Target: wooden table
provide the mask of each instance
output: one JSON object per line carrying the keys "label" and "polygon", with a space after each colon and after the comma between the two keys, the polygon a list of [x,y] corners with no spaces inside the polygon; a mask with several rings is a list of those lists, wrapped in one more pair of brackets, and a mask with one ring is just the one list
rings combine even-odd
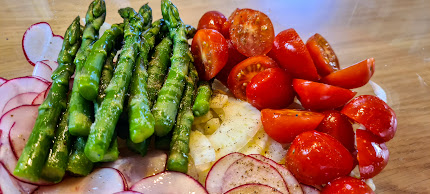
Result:
{"label": "wooden table", "polygon": [[[388,0],[380,1],[365,0],[343,1],[323,1],[313,0],[305,2],[297,1],[265,1],[223,0],[209,1],[174,0],[185,23],[197,26],[198,21],[202,14],[210,10],[217,10],[228,16],[236,8],[253,8],[264,12],[271,18],[277,32],[294,27],[304,40],[317,32],[321,34],[331,43],[339,58],[342,67],[346,67],[367,58],[374,57],[376,61],[376,71],[372,80],[383,88],[386,92],[388,104],[396,111],[398,119],[398,130],[395,138],[387,144],[390,151],[390,162],[383,172],[374,178],[378,193],[430,193],[430,105],[430,2],[423,0],[401,1]],[[22,52],[21,44],[22,34],[31,24],[42,21],[49,22],[55,34],[63,35],[65,30],[76,15],[84,16],[90,0],[71,1],[39,0],[18,1],[14,0],[1,0],[0,7],[0,76],[8,79],[21,76],[31,75],[33,67],[29,65]],[[135,1],[107,0],[108,13],[106,21],[111,24],[122,21],[117,12],[118,7],[131,6],[137,10],[144,1]],[[154,18],[161,18],[160,2],[151,0],[149,4],[153,8]],[[373,91],[370,85],[366,86],[357,90],[360,94],[369,93]]]}

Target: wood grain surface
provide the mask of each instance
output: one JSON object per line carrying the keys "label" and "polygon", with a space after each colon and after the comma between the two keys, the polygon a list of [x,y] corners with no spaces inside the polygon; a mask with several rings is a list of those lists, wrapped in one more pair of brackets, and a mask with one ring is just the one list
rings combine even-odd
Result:
{"label": "wood grain surface", "polygon": [[[383,172],[374,178],[377,193],[430,193],[430,114],[430,0],[388,0],[376,1],[372,0],[328,1],[311,0],[307,1],[273,1],[253,0],[249,1],[239,0],[173,0],[179,9],[181,16],[185,23],[197,26],[198,20],[206,11],[217,10],[223,13],[228,17],[235,8],[250,8],[257,9],[267,14],[271,18],[277,32],[290,28],[295,28],[304,41],[316,32],[323,35],[330,43],[336,52],[342,67],[346,67],[367,58],[374,57],[376,61],[376,71],[371,81],[377,83],[386,92],[388,104],[395,110],[398,118],[398,130],[394,139],[387,143],[390,151],[390,160]],[[63,0],[0,0],[0,76],[8,79],[21,76],[31,75],[33,68],[26,60],[22,51],[21,42],[23,33],[31,24],[44,21],[50,24],[55,34],[63,35],[66,29],[75,16],[85,17],[85,13],[90,0],[71,1]],[[146,1],[116,0],[106,0],[108,12],[106,22],[111,23],[122,22],[117,12],[118,8],[129,6],[137,9]],[[149,4],[153,9],[154,19],[161,18],[160,2],[151,0]],[[372,87],[367,85],[362,88],[358,89],[359,94],[373,93]]]}

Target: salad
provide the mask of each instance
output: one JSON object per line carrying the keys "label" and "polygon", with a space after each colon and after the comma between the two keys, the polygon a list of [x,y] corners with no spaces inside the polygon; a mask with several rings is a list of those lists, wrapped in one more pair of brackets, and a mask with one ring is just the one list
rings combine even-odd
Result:
{"label": "salad", "polygon": [[367,84],[375,71],[375,59],[369,58],[341,70],[335,53],[325,38],[317,33],[304,42],[293,28],[287,29],[275,35],[271,19],[259,10],[237,8],[228,18],[218,11],[207,12],[201,18],[196,29],[184,23],[177,8],[168,0],[161,1],[162,19],[153,20],[152,10],[147,3],[138,10],[128,7],[118,11],[124,22],[116,24],[105,24],[106,6],[104,0],[94,0],[89,6],[85,20],[85,26],[81,26],[79,16],[74,19],[63,37],[54,34],[49,24],[44,22],[34,24],[25,32],[22,43],[25,56],[34,69],[32,76],[1,81],[0,109],[2,113],[0,121],[0,155],[1,191],[5,193],[118,192],[164,193],[168,192],[201,193],[339,193],[346,192],[373,193],[375,189],[371,178],[381,172],[388,163],[389,153],[385,143],[393,138],[397,127],[395,112],[379,97],[368,95],[358,95],[353,89]]}

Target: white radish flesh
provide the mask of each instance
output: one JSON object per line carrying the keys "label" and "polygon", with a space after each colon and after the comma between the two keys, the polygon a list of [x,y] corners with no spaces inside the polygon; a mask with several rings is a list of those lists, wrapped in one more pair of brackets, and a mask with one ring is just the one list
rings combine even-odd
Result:
{"label": "white radish flesh", "polygon": [[276,169],[270,165],[254,158],[249,156],[246,156],[237,160],[232,164],[230,166],[225,173],[223,179],[222,190],[222,194],[238,186],[253,183],[257,183],[267,185],[274,188],[279,191],[283,193],[288,193],[287,187],[282,177]]}
{"label": "white radish flesh", "polygon": [[0,77],[0,86],[7,81],[7,79]]}
{"label": "white radish flesh", "polygon": [[52,82],[51,76],[53,71],[50,66],[43,62],[39,61],[40,62],[36,62],[33,71],[32,76],[40,78],[46,80],[48,82]]}
{"label": "white radish flesh", "polygon": [[314,187],[302,184],[301,183],[301,187],[302,189],[304,194],[320,194],[320,191],[315,188]]}
{"label": "white radish flesh", "polygon": [[143,157],[139,155],[134,155],[125,157],[121,157],[117,160],[113,162],[107,163],[102,166],[114,168],[120,171],[124,175],[127,185],[131,186],[142,179],[146,177],[151,176],[164,171],[165,167],[165,164],[167,160],[167,154],[161,151],[157,150],[151,150]]}
{"label": "white radish flesh", "polygon": [[[27,117],[20,120],[15,120],[15,122],[11,128],[9,132],[9,142],[16,158],[18,159],[22,152],[31,133],[37,117],[38,113],[38,106],[34,105],[30,105],[27,109],[25,113],[22,115],[14,115],[16,118],[16,116],[23,117],[21,116],[26,116]],[[16,112],[20,110],[15,111]]]}
{"label": "white radish flesh", "polygon": [[31,104],[34,105],[41,105],[39,104],[43,103],[44,99],[45,99],[45,95],[48,91],[47,92],[46,90],[42,92],[37,95],[33,100]]}
{"label": "white radish flesh", "polygon": [[38,186],[28,184],[21,182],[13,177],[9,173],[5,168],[1,162],[0,164],[0,193],[10,194],[31,193],[35,190]]}
{"label": "white radish flesh", "polygon": [[64,180],[57,185],[47,186],[42,186],[34,192],[35,194],[42,193],[46,194],[55,193],[102,193],[111,193],[120,192],[126,190],[126,183],[124,182],[122,174],[118,170],[111,168],[99,168],[94,171],[90,174],[84,177],[70,177]]}
{"label": "white radish flesh", "polygon": [[226,192],[225,194],[243,194],[252,193],[271,194],[281,194],[283,193],[279,191],[272,187],[266,185],[258,184],[246,184],[238,187],[236,187]]}
{"label": "white radish flesh", "polygon": [[277,163],[270,159],[258,154],[251,154],[253,155],[248,155],[256,159],[266,163],[270,165],[276,169],[283,178],[285,183],[287,184],[287,187],[290,193],[295,194],[302,194],[303,192],[298,181],[297,180],[288,169],[281,165]]}
{"label": "white radish flesh", "polygon": [[55,60],[56,61],[46,60],[42,60],[44,61],[40,61],[42,62],[49,66],[52,71],[56,70],[58,66],[58,62]]}
{"label": "white radish flesh", "polygon": [[246,156],[245,155],[240,153],[235,152],[227,155],[218,160],[212,167],[209,172],[207,176],[205,184],[206,188],[210,194],[220,194],[222,193],[222,189],[223,177],[225,173],[230,166],[232,164],[237,160],[242,158]]}
{"label": "white radish flesh", "polygon": [[203,194],[207,192],[203,186],[191,177],[183,173],[171,171],[167,171],[150,177],[145,178],[138,182],[130,188],[130,190],[144,193],[159,194],[167,194],[165,193],[173,194],[178,193],[176,194],[194,193]]}
{"label": "white radish flesh", "polygon": [[57,61],[57,58],[62,46],[63,41],[62,37],[58,35],[54,35],[51,28],[49,24],[45,22],[41,22],[31,25],[26,31],[23,36],[22,43],[22,47],[25,55],[29,63],[34,66],[36,62],[40,61],[45,60]]}
{"label": "white radish flesh", "polygon": [[38,94],[39,93],[33,92],[27,92],[29,93],[25,93],[19,94],[16,96],[10,99],[5,105],[2,111],[1,110],[1,115],[2,115],[10,110],[19,106],[26,105],[31,105],[34,99]]}

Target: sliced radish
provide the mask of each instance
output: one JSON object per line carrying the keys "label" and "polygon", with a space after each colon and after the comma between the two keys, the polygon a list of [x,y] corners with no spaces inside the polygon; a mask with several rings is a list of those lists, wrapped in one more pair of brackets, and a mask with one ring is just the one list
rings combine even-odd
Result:
{"label": "sliced radish", "polygon": [[[15,122],[11,128],[9,132],[9,142],[11,146],[13,152],[17,160],[22,153],[22,152],[31,133],[35,123],[38,113],[38,106],[36,105],[31,105],[22,116],[26,116],[27,117],[20,119],[22,120],[15,120]],[[20,110],[16,110],[15,112],[20,113],[16,111],[22,111]],[[17,116],[16,114],[15,117]]]}
{"label": "sliced radish", "polygon": [[22,42],[22,46],[25,56],[30,64],[34,66],[36,62],[40,61],[45,60],[57,61],[58,55],[61,49],[63,41],[63,37],[53,34],[52,30],[49,24],[45,22],[42,22],[31,25],[26,31],[23,36]]}
{"label": "sliced radish", "polygon": [[39,94],[35,92],[27,92],[29,93],[25,93],[19,94],[16,96],[10,99],[5,105],[2,111],[1,110],[1,115],[2,115],[10,110],[19,106],[26,105],[31,105],[34,99],[34,98]]}
{"label": "sliced radish", "polygon": [[41,79],[33,77],[19,77],[21,78],[16,78],[9,80],[2,85],[0,87],[0,110],[4,111],[3,110],[5,106],[9,101],[11,99],[16,96],[20,94],[32,92],[34,93],[38,93],[42,92],[46,90],[49,84]]}
{"label": "sliced radish", "polygon": [[174,193],[197,193],[202,194],[207,192],[203,186],[191,177],[183,173],[171,171],[165,171],[167,172],[160,173],[143,179],[138,182],[131,187],[130,190],[145,193],[157,194]]}
{"label": "sliced radish", "polygon": [[257,183],[267,185],[274,188],[279,191],[283,193],[288,193],[288,190],[283,178],[275,168],[268,164],[254,158],[250,156],[246,156],[237,160],[232,164],[230,166],[225,173],[223,179],[222,190],[222,194],[238,186],[253,183]]}
{"label": "sliced radish", "polygon": [[143,194],[141,192],[133,191],[123,191],[114,193],[115,194]]}
{"label": "sliced radish", "polygon": [[[52,86],[52,83],[50,84],[49,85],[45,91],[44,98],[45,100]],[[70,79],[69,81],[69,85],[70,85]],[[71,87],[69,86],[69,91]]]}
{"label": "sliced radish", "polygon": [[253,155],[248,155],[252,157],[268,164],[275,168],[280,174],[283,178],[285,182],[290,193],[297,194],[302,194],[303,192],[298,181],[296,179],[291,173],[288,169],[281,165],[277,163],[270,159],[258,154],[251,154]]}
{"label": "sliced radish", "polygon": [[47,186],[42,186],[33,193],[43,193],[47,194],[52,193],[113,193],[122,191],[126,190],[126,184],[123,179],[122,174],[118,170],[111,168],[99,168],[90,174],[85,177],[70,177],[64,180],[57,185]]}
{"label": "sliced radish", "polygon": [[157,150],[152,150],[147,153],[144,157],[137,155],[122,157],[115,161],[110,163],[103,164],[103,167],[109,167],[114,168],[118,170],[123,174],[128,185],[132,185],[146,177],[151,176],[164,171],[165,167],[165,164],[167,160],[167,154],[161,151]]}
{"label": "sliced radish", "polygon": [[302,184],[301,183],[301,187],[302,189],[304,194],[320,194],[320,191],[315,188],[314,187]]}
{"label": "sliced radish", "polygon": [[50,66],[45,63],[41,61],[37,62],[36,61],[34,68],[32,75],[32,76],[36,77],[41,78],[49,82],[52,82],[51,76],[53,71]]}
{"label": "sliced radish", "polygon": [[226,192],[225,194],[238,194],[253,193],[272,194],[281,194],[283,193],[279,191],[272,187],[266,185],[254,183],[250,184],[247,184],[236,187]]}
{"label": "sliced radish", "polygon": [[37,95],[33,100],[31,104],[34,105],[41,105],[39,104],[43,103],[44,99],[45,99],[45,95],[48,91],[47,92],[46,90],[42,92]]}
{"label": "sliced radish", "polygon": [[[37,116],[37,105],[24,105],[13,109],[4,114],[0,119],[0,128],[2,131],[0,141],[2,145],[0,148],[0,160],[4,165],[4,166],[10,173],[13,172],[17,162],[17,156],[18,147],[16,151],[12,147],[11,142],[15,143],[20,142],[13,137],[10,140],[9,136],[12,128],[17,128],[13,130],[23,131],[27,130],[32,131],[34,123]],[[48,185],[53,183],[42,180],[35,182],[24,180],[18,177],[14,177],[19,180],[28,183],[38,185]],[[13,145],[16,147],[25,146],[26,142],[23,142],[22,145]]]}
{"label": "sliced radish", "polygon": [[7,81],[7,79],[0,77],[0,86]]}
{"label": "sliced radish", "polygon": [[52,71],[56,70],[58,66],[58,62],[55,60],[56,61],[48,60],[42,60],[44,61],[40,61],[48,65],[52,70]]}
{"label": "sliced radish", "polygon": [[36,188],[37,190],[38,186],[33,185],[22,182],[18,180],[9,174],[9,173],[5,168],[3,164],[4,163],[0,163],[0,191],[6,194],[9,193],[32,193]]}
{"label": "sliced radish", "polygon": [[222,189],[223,177],[225,173],[230,166],[232,164],[237,160],[242,158],[246,155],[236,152],[227,155],[221,158],[213,165],[208,174],[205,183],[206,188],[210,194],[220,194],[222,193]]}

